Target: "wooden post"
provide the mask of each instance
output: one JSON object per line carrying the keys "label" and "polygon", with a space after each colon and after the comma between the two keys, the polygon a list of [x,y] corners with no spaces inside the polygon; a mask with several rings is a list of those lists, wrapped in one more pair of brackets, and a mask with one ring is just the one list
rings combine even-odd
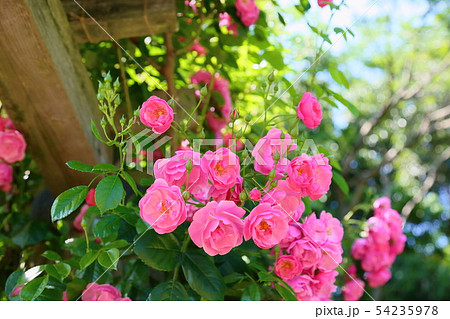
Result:
{"label": "wooden post", "polygon": [[96,95],[77,48],[64,10],[60,0],[0,0],[0,99],[17,128],[24,134],[28,144],[28,149],[37,163],[48,185],[56,195],[69,187],[87,183],[92,176],[74,171],[66,167],[65,162],[73,159],[92,164],[109,161],[110,157],[106,148],[97,141],[90,131],[90,119],[99,120],[100,113],[97,109]]}
{"label": "wooden post", "polygon": [[[90,15],[115,39],[143,36],[167,32],[176,32],[178,27],[176,15],[175,0],[75,0],[61,0],[73,31],[74,37],[77,42],[99,42],[105,40],[110,40],[110,38],[86,13]],[[87,11],[85,12],[79,7],[81,6]]]}

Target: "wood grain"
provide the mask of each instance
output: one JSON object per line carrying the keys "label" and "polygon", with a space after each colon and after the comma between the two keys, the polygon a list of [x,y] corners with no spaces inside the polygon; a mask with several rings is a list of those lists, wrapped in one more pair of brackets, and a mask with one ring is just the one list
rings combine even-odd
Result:
{"label": "wood grain", "polygon": [[91,42],[95,43],[105,40],[110,40],[110,38],[80,7],[82,7],[115,39],[134,37],[167,32],[173,32],[177,31],[177,23],[175,5],[175,0],[75,0],[61,0],[74,34],[74,37],[77,42]]}
{"label": "wood grain", "polygon": [[24,134],[28,144],[28,149],[37,163],[48,185],[56,195],[71,186],[87,183],[92,176],[70,170],[64,163],[70,160],[77,160],[92,164],[108,161],[110,157],[107,149],[97,141],[90,131],[90,119],[100,119],[95,93],[78,51],[64,10],[59,0],[1,0],[0,5],[0,99],[17,128]]}

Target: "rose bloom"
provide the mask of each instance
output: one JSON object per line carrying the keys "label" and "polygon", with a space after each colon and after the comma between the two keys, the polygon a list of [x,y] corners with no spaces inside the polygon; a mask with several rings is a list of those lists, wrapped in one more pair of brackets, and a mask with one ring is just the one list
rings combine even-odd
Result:
{"label": "rose bloom", "polygon": [[290,245],[295,241],[298,239],[300,239],[302,235],[301,228],[298,224],[298,223],[294,222],[296,223],[290,223],[289,226],[287,234],[279,244],[280,248],[286,250],[287,250]]}
{"label": "rose bloom", "polygon": [[321,246],[322,252],[322,257],[318,264],[318,268],[323,271],[330,271],[338,267],[342,262],[342,257],[343,251],[341,243],[336,243],[328,242]]}
{"label": "rose bloom", "polygon": [[92,206],[96,206],[95,197],[95,189],[90,189],[86,197],[86,201],[87,205]]}
{"label": "rose bloom", "polygon": [[218,189],[216,188],[212,185],[210,185],[208,199],[211,198],[215,201],[219,202],[225,200],[230,200],[238,204],[241,202],[239,198],[240,193],[243,191],[243,178],[239,176],[237,179],[235,184],[229,189]]}
{"label": "rose bloom", "polygon": [[85,204],[81,207],[80,212],[75,218],[73,222],[73,226],[76,230],[81,231],[83,231],[83,228],[81,224],[84,216],[86,214],[89,207],[89,205],[87,204]]}
{"label": "rose bloom", "polygon": [[192,51],[196,51],[199,57],[200,56],[205,56],[207,54],[206,49],[206,48],[199,44],[199,43],[198,39],[195,39],[193,44],[190,49]]}
{"label": "rose bloom", "polygon": [[173,109],[168,105],[166,101],[155,96],[151,96],[148,100],[144,102],[141,108],[140,113],[140,119],[143,124],[147,126],[152,128],[153,132],[160,134],[164,133],[169,129],[174,117]]}
{"label": "rose bloom", "polygon": [[189,185],[188,189],[191,193],[198,186],[207,184],[206,174],[202,169],[200,165],[200,160],[201,154],[190,150],[183,150],[181,151],[176,151],[174,157],[160,159],[156,161],[153,168],[155,177],[156,179],[160,178],[165,180],[170,186],[176,186],[180,187],[186,184],[188,173],[185,165],[191,160],[192,168],[189,174]]}
{"label": "rose bloom", "polygon": [[391,278],[391,272],[389,268],[385,267],[375,272],[368,272],[366,275],[370,287],[375,288],[383,285],[387,283]]}
{"label": "rose bloom", "polygon": [[281,139],[282,130],[273,128],[268,131],[267,135],[260,139],[256,144],[252,152],[252,155],[255,160],[254,167],[256,171],[266,175],[268,175],[275,166],[275,162],[273,158],[274,154],[278,153],[281,156],[276,168],[277,177],[280,178],[287,169],[289,164],[288,160],[286,157],[288,152],[294,150],[298,147],[291,139],[290,134],[283,134],[285,135],[284,139]]}
{"label": "rose bloom", "polygon": [[310,238],[319,244],[322,244],[326,242],[340,243],[343,237],[343,228],[339,220],[335,218],[329,213],[322,211],[319,219],[317,219],[316,215],[312,214],[307,217],[303,226],[303,232],[306,238]]}
{"label": "rose bloom", "polygon": [[306,270],[314,271],[315,270],[322,257],[322,252],[320,247],[314,242],[306,239],[307,238],[303,238],[298,240],[293,241],[287,250],[290,254],[296,257],[301,263],[303,268]]}
{"label": "rose bloom", "polygon": [[392,264],[392,260],[389,256],[389,246],[385,245],[381,246],[382,245],[376,246],[374,245],[373,241],[370,241],[370,237],[367,245],[366,252],[361,262],[362,269],[368,272],[377,271],[382,268],[390,266]]}
{"label": "rose bloom", "polygon": [[235,5],[235,6],[237,10],[237,14],[240,18],[242,22],[245,26],[249,27],[255,23],[258,19],[260,10],[259,9],[256,4],[254,0],[236,0]]}
{"label": "rose bloom", "polygon": [[366,253],[367,244],[367,240],[364,238],[357,238],[354,242],[351,249],[351,253],[352,257],[356,260],[360,260],[363,259]]}
{"label": "rose bloom", "polygon": [[143,198],[139,201],[140,214],[141,218],[153,227],[158,234],[162,234],[171,232],[177,228],[181,224],[185,221],[187,217],[186,206],[179,187],[175,186],[169,186],[165,180],[161,179],[156,179],[152,186],[148,188],[146,193]]}
{"label": "rose bloom", "polygon": [[309,156],[303,153],[302,155],[295,158],[291,161],[287,168],[288,177],[288,181],[292,189],[300,193],[302,197],[309,196],[312,200],[316,200],[326,194],[330,186],[332,178],[332,168],[328,163],[328,159],[322,154],[314,156]]}
{"label": "rose bloom", "polygon": [[204,249],[208,255],[213,256],[218,254],[223,255],[227,254],[234,247],[238,246],[242,243],[243,227],[244,224],[241,218],[245,215],[245,210],[239,207],[233,201],[222,201],[218,203],[214,201],[208,203],[206,206],[198,210],[195,214],[192,222],[188,229],[190,237],[197,246]]}
{"label": "rose bloom", "polygon": [[322,118],[322,111],[321,107],[316,98],[312,96],[310,92],[306,92],[303,96],[297,107],[297,114],[299,119],[303,120],[304,124],[309,128],[312,129],[320,125]]}
{"label": "rose bloom", "polygon": [[387,209],[391,208],[391,200],[387,197],[383,197],[376,199],[373,204],[374,212],[376,216],[378,212],[381,212]]}
{"label": "rose bloom", "polygon": [[301,198],[299,193],[293,191],[288,182],[284,180],[280,180],[275,188],[270,191],[270,192],[263,196],[262,202],[267,202],[283,211],[289,215],[291,220],[288,222],[294,221],[298,221],[302,215],[305,210],[305,206]]}
{"label": "rose bloom", "polygon": [[9,163],[12,163],[23,160],[25,156],[26,143],[24,138],[22,134],[15,130],[7,130],[3,132],[0,132],[0,158]]}
{"label": "rose bloom", "polygon": [[11,130],[16,130],[16,129],[10,118],[3,118],[0,114],[0,131]]}
{"label": "rose bloom", "polygon": [[376,244],[384,244],[388,243],[390,238],[391,232],[389,227],[387,223],[384,222],[384,221],[377,217],[370,217],[367,221],[369,229],[369,235]]}
{"label": "rose bloom", "polygon": [[334,270],[330,271],[320,271],[315,273],[311,286],[313,293],[313,297],[309,300],[329,300],[332,294],[337,288],[334,283],[338,274],[338,272]]}
{"label": "rose bloom", "polygon": [[318,0],[318,5],[321,7],[325,7],[325,6],[330,4],[328,3],[332,3],[334,1],[332,0]]}
{"label": "rose bloom", "polygon": [[261,199],[261,191],[255,188],[251,190],[249,194],[250,199],[254,201],[257,201]]}
{"label": "rose bloom", "polygon": [[313,293],[312,286],[313,285],[315,281],[308,275],[299,275],[301,276],[296,276],[287,282],[291,287],[297,295],[297,299],[300,300],[309,300],[313,297]]}
{"label": "rose bloom", "polygon": [[232,188],[240,177],[240,167],[239,160],[238,156],[226,148],[221,148],[214,152],[210,151],[206,152],[201,161],[201,165],[204,172],[207,172],[208,178],[212,183],[215,189],[222,190],[228,190]]}
{"label": "rose bloom", "polygon": [[283,255],[278,258],[275,265],[275,271],[276,275],[286,281],[292,279],[295,275],[299,275],[302,271],[302,266],[298,260],[293,256],[289,255]]}
{"label": "rose bloom", "polygon": [[118,289],[113,286],[108,284],[103,284],[91,283],[86,286],[86,288],[83,292],[81,297],[83,301],[131,301],[131,299],[127,297],[122,299],[121,293]]}
{"label": "rose bloom", "polygon": [[5,163],[0,162],[0,188],[4,191],[9,191],[11,187],[11,184],[13,180],[13,171],[11,166]]}
{"label": "rose bloom", "polygon": [[262,203],[255,207],[248,216],[244,219],[244,237],[246,241],[252,238],[257,246],[264,249],[270,248],[278,244],[286,236],[289,226],[287,214],[267,203]]}
{"label": "rose bloom", "polygon": [[353,278],[353,279],[347,282],[342,290],[343,296],[345,301],[358,301],[362,296],[364,292],[364,288],[365,284],[364,281],[358,278]]}

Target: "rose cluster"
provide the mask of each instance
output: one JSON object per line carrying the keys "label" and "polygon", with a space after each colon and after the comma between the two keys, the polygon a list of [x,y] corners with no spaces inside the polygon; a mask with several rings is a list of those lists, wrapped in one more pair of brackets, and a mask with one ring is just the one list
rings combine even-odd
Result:
{"label": "rose cluster", "polygon": [[336,288],[334,282],[338,272],[335,270],[342,261],[342,254],[343,252],[341,243],[343,236],[343,228],[338,220],[329,213],[323,211],[318,219],[314,213],[306,218],[304,223],[292,222],[289,226],[288,232],[284,239],[280,243],[281,252],[276,261],[275,268],[275,273],[292,287],[296,294],[299,300],[328,300]]}
{"label": "rose cluster", "polygon": [[361,267],[365,272],[365,277],[367,278],[369,286],[376,287],[386,284],[391,277],[391,273],[390,268],[395,260],[397,255],[403,251],[405,245],[406,239],[402,229],[402,219],[400,215],[396,210],[392,209],[390,199],[385,196],[376,200],[373,205],[374,209],[374,216],[368,219],[368,228],[366,229],[367,237],[356,239],[352,247],[351,253],[353,258],[361,261]]}
{"label": "rose cluster", "polygon": [[0,114],[0,190],[6,192],[10,190],[12,186],[11,185],[13,178],[13,170],[11,164],[23,160],[25,156],[26,143],[22,134],[16,130],[13,124],[9,118],[3,118]]}

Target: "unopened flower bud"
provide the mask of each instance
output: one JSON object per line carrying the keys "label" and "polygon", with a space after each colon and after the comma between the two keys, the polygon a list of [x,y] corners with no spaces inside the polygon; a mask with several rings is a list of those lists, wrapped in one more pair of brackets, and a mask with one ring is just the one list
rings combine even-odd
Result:
{"label": "unopened flower bud", "polygon": [[108,72],[104,79],[106,83],[107,82],[111,82],[112,80],[112,76],[111,78],[110,72]]}
{"label": "unopened flower bud", "polygon": [[239,199],[241,202],[245,202],[248,198],[248,195],[246,191],[245,190],[243,191],[239,194]]}
{"label": "unopened flower bud", "polygon": [[184,200],[187,201],[191,198],[191,195],[189,191],[184,191],[182,195]]}
{"label": "unopened flower bud", "polygon": [[270,171],[269,175],[268,175],[271,180],[273,180],[276,176],[276,168],[274,168],[274,169]]}
{"label": "unopened flower bud", "polygon": [[200,139],[204,139],[205,137],[205,133],[203,129],[202,130],[198,135],[199,140]]}
{"label": "unopened flower bud", "polygon": [[244,134],[245,133],[241,130],[243,129],[239,129],[235,134],[235,138],[238,139],[242,138]]}
{"label": "unopened flower bud", "polygon": [[274,72],[273,70],[268,76],[267,78],[269,83],[275,82],[274,81],[275,79]]}
{"label": "unopened flower bud", "polygon": [[114,102],[116,106],[119,105],[120,105],[121,101],[121,99],[119,95],[115,98]]}
{"label": "unopened flower bud", "polygon": [[202,87],[200,91],[200,95],[203,97],[207,95],[208,94],[208,90],[207,85],[206,85]]}
{"label": "unopened flower bud", "polygon": [[239,114],[237,110],[235,108],[232,112],[231,117],[234,121],[235,119],[239,118]]}
{"label": "unopened flower bud", "polygon": [[280,155],[278,151],[277,150],[273,156],[273,158],[275,161],[279,161],[280,159]]}
{"label": "unopened flower bud", "polygon": [[248,114],[245,118],[245,120],[248,124],[250,122],[252,118],[250,114]]}
{"label": "unopened flower bud", "polygon": [[113,84],[114,89],[117,90],[120,86],[120,84],[119,77],[117,77]]}
{"label": "unopened flower bud", "polygon": [[278,180],[275,180],[271,182],[271,187],[274,188],[277,186],[278,182]]}
{"label": "unopened flower bud", "polygon": [[100,123],[103,128],[106,127],[107,122],[106,121],[104,117],[103,117]]}
{"label": "unopened flower bud", "polygon": [[134,117],[139,117],[140,113],[140,110],[138,109],[134,111],[133,114]]}
{"label": "unopened flower bud", "polygon": [[126,120],[124,116],[123,114],[119,122],[121,126],[124,126],[126,122]]}
{"label": "unopened flower bud", "polygon": [[186,162],[185,167],[188,173],[192,170],[193,166],[192,160],[190,159]]}

